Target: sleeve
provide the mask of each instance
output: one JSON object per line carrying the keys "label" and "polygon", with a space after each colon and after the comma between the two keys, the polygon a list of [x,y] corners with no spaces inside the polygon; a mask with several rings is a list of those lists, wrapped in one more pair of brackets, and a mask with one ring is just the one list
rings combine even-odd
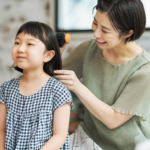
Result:
{"label": "sleeve", "polygon": [[6,104],[5,95],[5,91],[4,84],[6,83],[3,83],[0,87],[0,102],[4,104]]}
{"label": "sleeve", "polygon": [[147,120],[150,115],[150,64],[146,64],[134,73],[129,79],[123,91],[117,100],[112,106],[112,107],[114,110],[115,111],[126,114],[131,114],[135,115],[134,118],[139,121],[140,120],[144,121]]}
{"label": "sleeve", "polygon": [[74,49],[67,57],[67,58],[64,59],[62,65],[64,70],[73,70],[76,74],[79,79],[82,78],[83,66],[84,59],[87,51],[88,50],[92,40],[88,41],[87,41],[81,44]]}
{"label": "sleeve", "polygon": [[62,83],[58,82],[59,83],[56,83],[55,87],[53,89],[53,94],[54,92],[53,97],[53,111],[54,111],[58,108],[66,103],[70,102],[70,111],[72,111],[73,107],[73,103],[71,93],[69,91]]}

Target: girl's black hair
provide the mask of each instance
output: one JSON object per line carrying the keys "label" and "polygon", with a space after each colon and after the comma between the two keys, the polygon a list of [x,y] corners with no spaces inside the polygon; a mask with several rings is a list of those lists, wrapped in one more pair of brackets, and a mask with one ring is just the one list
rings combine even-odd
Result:
{"label": "girl's black hair", "polygon": [[[51,28],[47,25],[43,23],[39,22],[30,21],[22,25],[19,29],[16,35],[17,38],[17,35],[23,32],[26,34],[28,34],[36,38],[37,38],[43,42],[45,46],[47,51],[54,50],[55,52],[55,56],[48,62],[44,63],[43,69],[48,75],[52,76],[54,73],[53,71],[55,70],[62,69],[62,64],[60,50],[56,36]],[[19,71],[19,72],[23,73],[23,69],[19,68],[18,66],[14,66],[15,70]]]}
{"label": "girl's black hair", "polygon": [[103,12],[108,14],[108,17],[111,23],[115,30],[116,30],[119,32],[120,36],[121,37],[128,34],[130,30],[132,30],[134,31],[133,35],[125,39],[125,43],[136,40],[137,39],[142,35],[145,29],[146,21],[146,17],[144,8],[142,3],[141,0],[98,0],[98,2],[96,6],[93,8],[97,8],[95,9],[98,10],[103,13]]}

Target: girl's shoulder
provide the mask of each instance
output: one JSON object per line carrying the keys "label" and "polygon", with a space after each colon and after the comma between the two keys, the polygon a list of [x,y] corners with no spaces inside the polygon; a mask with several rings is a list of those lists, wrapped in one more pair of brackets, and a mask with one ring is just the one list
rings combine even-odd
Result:
{"label": "girl's shoulder", "polygon": [[6,88],[13,87],[18,83],[19,79],[20,78],[14,78],[8,81],[5,81],[1,86],[1,87]]}
{"label": "girl's shoulder", "polygon": [[53,91],[57,91],[64,90],[62,91],[66,90],[64,91],[69,91],[65,86],[64,84],[63,84],[59,81],[53,77],[51,77],[52,82],[53,86]]}
{"label": "girl's shoulder", "polygon": [[73,106],[72,96],[70,92],[65,86],[66,85],[64,85],[56,79],[52,77],[52,79],[55,83],[53,87],[52,93],[53,97],[53,111],[57,109],[59,107],[66,103],[70,102],[70,111],[72,110]]}
{"label": "girl's shoulder", "polygon": [[56,96],[57,97],[62,96],[60,95],[64,96],[62,95],[69,95],[67,96],[72,97],[70,91],[66,88],[64,84],[63,84],[59,81],[53,77],[51,77],[53,81],[52,94]]}
{"label": "girl's shoulder", "polygon": [[5,81],[0,87],[0,102],[4,103],[5,105],[7,102],[7,98],[10,96],[12,96],[12,93],[17,91],[17,84],[19,80],[17,79],[19,78],[14,78],[8,81]]}

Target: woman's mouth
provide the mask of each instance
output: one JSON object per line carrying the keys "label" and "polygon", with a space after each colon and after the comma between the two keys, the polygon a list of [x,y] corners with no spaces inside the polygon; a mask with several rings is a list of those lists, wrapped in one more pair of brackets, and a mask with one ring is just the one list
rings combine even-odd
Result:
{"label": "woman's mouth", "polygon": [[103,45],[107,43],[108,42],[97,40],[98,45]]}

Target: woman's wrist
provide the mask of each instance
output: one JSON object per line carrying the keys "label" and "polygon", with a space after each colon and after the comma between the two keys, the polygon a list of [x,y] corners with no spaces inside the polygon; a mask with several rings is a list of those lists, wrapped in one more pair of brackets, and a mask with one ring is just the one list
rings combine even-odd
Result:
{"label": "woman's wrist", "polygon": [[76,87],[73,91],[76,95],[80,94],[80,93],[85,86],[79,81],[79,82]]}

